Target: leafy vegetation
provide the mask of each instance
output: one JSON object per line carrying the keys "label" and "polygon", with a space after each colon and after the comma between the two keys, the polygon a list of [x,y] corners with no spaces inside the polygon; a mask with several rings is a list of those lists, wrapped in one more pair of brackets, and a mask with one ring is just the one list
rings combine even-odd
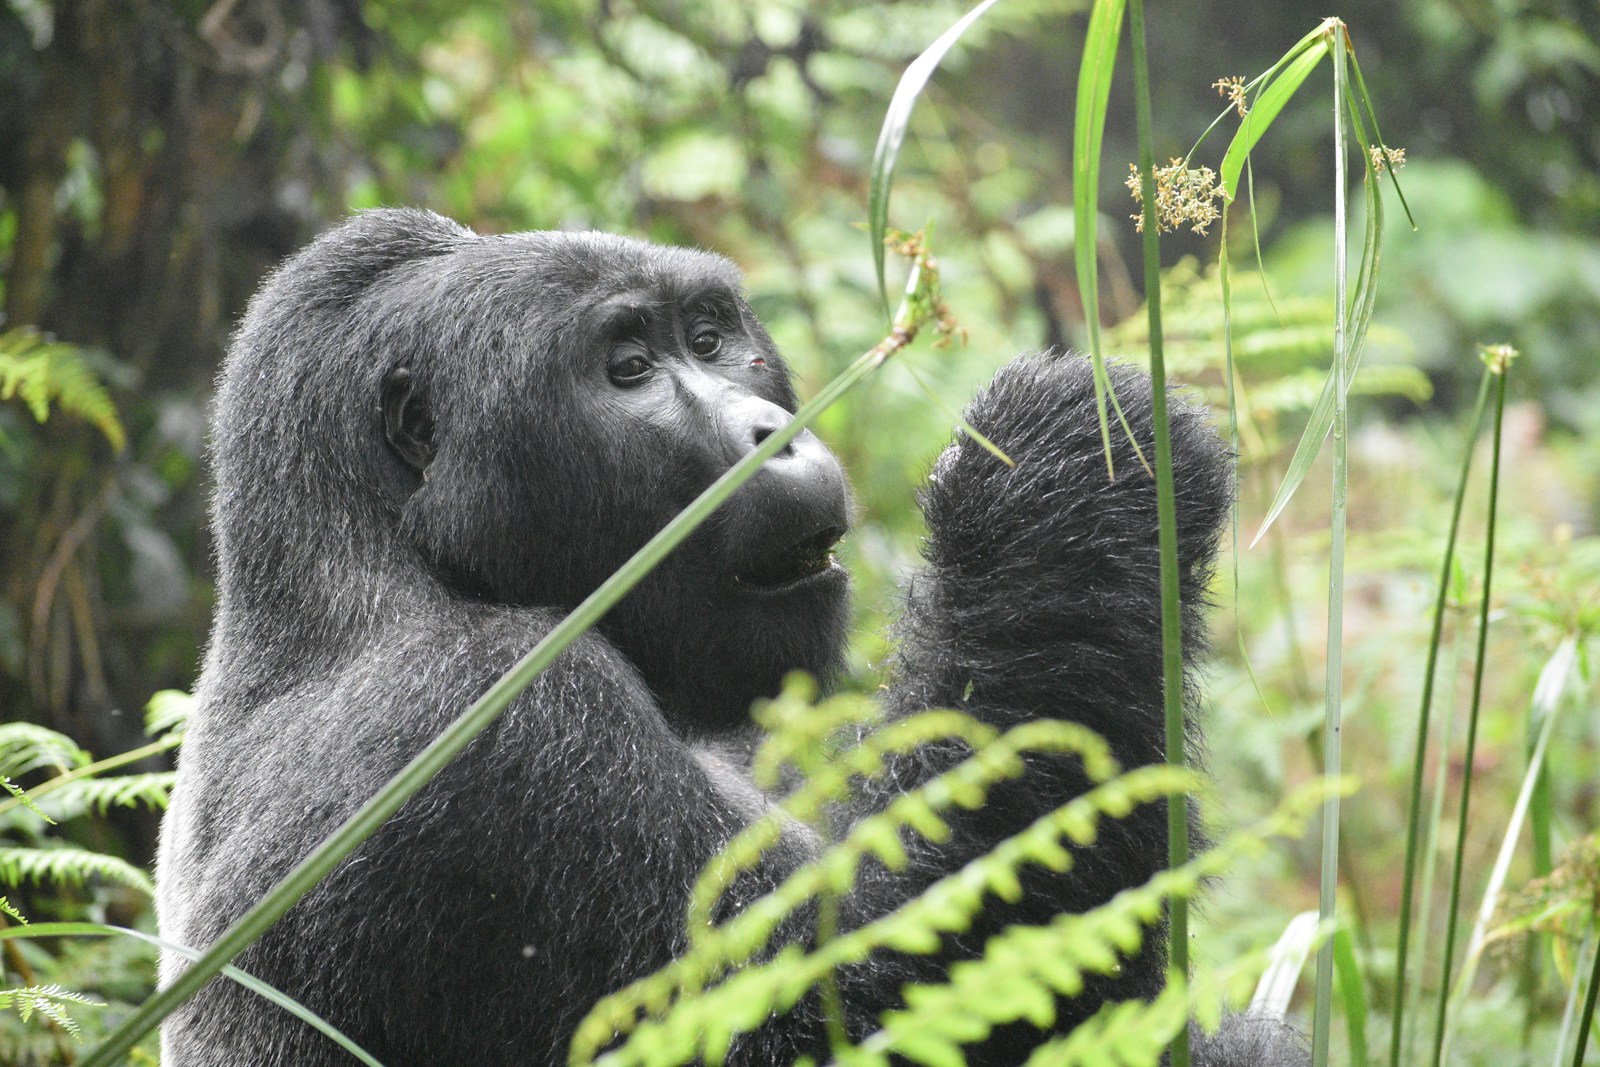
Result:
{"label": "leafy vegetation", "polygon": [[[200,463],[203,401],[227,328],[264,269],[330,218],[375,203],[422,203],[487,230],[588,225],[724,250],[745,267],[753,301],[814,392],[882,334],[884,308],[862,224],[936,221],[944,292],[971,344],[902,354],[817,421],[851,468],[865,515],[850,545],[864,625],[853,652],[860,689],[872,687],[894,580],[915,555],[914,487],[964,399],[1003,357],[1047,343],[1146,361],[1157,343],[1167,372],[1229,410],[1240,456],[1240,547],[1222,574],[1210,772],[1229,787],[1205,803],[1225,845],[1100,912],[1024,933],[927,991],[842,1062],[878,1063],[891,1051],[946,1064],[954,1037],[1040,1008],[1039,990],[1068,987],[1145,914],[1224,863],[1229,877],[1195,924],[1193,976],[1150,1005],[1114,1006],[1039,1057],[1052,1063],[1153,1062],[1190,1012],[1214,1010],[1222,971],[1248,971],[1328,878],[1338,929],[1323,928],[1331,974],[1296,999],[1329,1062],[1471,1062],[1597,1063],[1595,794],[1600,420],[1592,339],[1600,328],[1600,164],[1593,139],[1600,55],[1586,2],[1350,4],[1341,12],[1362,63],[1342,104],[1384,121],[1356,134],[1370,148],[1406,146],[1405,191],[1418,228],[1385,239],[1381,286],[1358,277],[1356,305],[1372,318],[1359,368],[1335,335],[1333,166],[1319,71],[1335,53],[1290,4],[1259,8],[1245,26],[1222,0],[1152,9],[1148,200],[1161,203],[1155,160],[1195,159],[1168,173],[1168,205],[1189,224],[1162,237],[1156,274],[1134,281],[1134,204],[1113,179],[1138,157],[1132,95],[1113,77],[1122,5],[1095,4],[1098,31],[1085,34],[1084,3],[999,2],[974,22],[924,87],[872,198],[873,142],[904,66],[967,13],[962,3],[682,4],[333,3],[314,0],[288,13],[247,5],[0,5],[0,441],[0,775],[0,922],[109,921],[149,931],[147,861],[178,735],[170,718],[146,737],[117,710],[191,681],[209,612]],[[589,1049],[626,1061],[647,1041],[692,1055],[862,950],[848,937],[711,982],[754,944],[725,923],[679,968],[597,1006]],[[21,1064],[74,1062],[76,1026],[93,1041],[149,993],[153,949],[135,937],[0,939],[0,1059]],[[1328,856],[1266,838],[1323,795],[1297,790],[1327,758],[1324,674],[1337,678],[1342,764],[1361,788],[1342,802]],[[768,760],[798,767],[806,784],[787,801],[800,818],[828,792],[816,725],[862,712],[789,695],[776,703]],[[1107,767],[1107,791],[973,874],[1000,888],[1023,858],[1045,862],[1133,791],[1182,789],[1183,775],[1119,778]],[[1338,397],[1361,398],[1346,411],[1343,593],[1327,594],[1333,502],[1312,489],[1327,473],[1316,453]],[[834,892],[849,849],[891,857],[898,826],[936,827],[937,809],[908,808],[825,858],[770,913]],[[872,934],[910,945],[962,914],[957,887]],[[1371,233],[1395,159],[1362,153],[1369,179],[1344,225]],[[1185,150],[1216,114],[1215,82],[1239,135],[1219,158]],[[1233,202],[1205,235],[1191,232],[1207,193],[1206,162]],[[1471,399],[1480,380],[1506,394],[1498,429],[1483,437]],[[1506,342],[1523,353],[1512,374],[1490,383],[1477,346]],[[1288,470],[1306,481],[1252,549]],[[1496,507],[1487,490],[1492,448],[1502,472]],[[757,831],[723,862],[751,862]],[[964,729],[935,717],[906,731]],[[1078,85],[1076,123],[1058,106]]]}

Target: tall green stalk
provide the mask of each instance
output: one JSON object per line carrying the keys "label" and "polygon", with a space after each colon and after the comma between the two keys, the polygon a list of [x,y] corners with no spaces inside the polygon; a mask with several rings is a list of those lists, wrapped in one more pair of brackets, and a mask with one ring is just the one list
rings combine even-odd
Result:
{"label": "tall green stalk", "polygon": [[1509,374],[1509,359],[1497,364],[1491,360],[1489,366],[1496,376],[1496,393],[1484,563],[1484,574],[1478,625],[1477,644],[1466,745],[1463,757],[1463,771],[1444,945],[1444,954],[1439,991],[1431,1065],[1440,1067],[1442,1061],[1454,950],[1458,920],[1477,733],[1485,665],[1494,554],[1506,381]]}
{"label": "tall green stalk", "polygon": [[[1346,211],[1348,188],[1345,101],[1347,50],[1344,24],[1336,22],[1333,28],[1335,180],[1335,236],[1334,259],[1335,295],[1333,461],[1324,730],[1323,736],[1324,776],[1334,780],[1342,773],[1342,623],[1348,471],[1348,353],[1347,228]],[[1327,928],[1336,921],[1340,794],[1330,791],[1323,803],[1319,920]],[[1318,949],[1313,1030],[1313,1067],[1325,1067],[1328,1061],[1335,959],[1334,941],[1330,937]]]}
{"label": "tall green stalk", "polygon": [[81,1067],[113,1067],[144,1036],[256,940],[442,769],[499,715],[563,650],[597,622],[722,503],[825,410],[914,338],[921,325],[935,312],[936,302],[923,286],[932,281],[920,258],[913,266],[906,294],[888,337],[861,356],[794,414],[793,418],[719,478],[567,616],[496,683],[342,825],[231,926],[198,959],[143,1004],[81,1061]]}
{"label": "tall green stalk", "polygon": [[1600,992],[1600,952],[1596,952],[1588,979],[1588,986],[1577,1030],[1572,1067],[1582,1067],[1585,1056],[1588,1038],[1595,1016],[1597,1000],[1597,992]]}
{"label": "tall green stalk", "polygon": [[1460,523],[1471,468],[1474,449],[1486,407],[1492,373],[1486,365],[1468,428],[1441,569],[1425,668],[1412,771],[1405,852],[1394,989],[1394,1009],[1390,1045],[1390,1066],[1400,1067],[1406,1009],[1405,997],[1408,979],[1408,958],[1417,866],[1417,846],[1420,829],[1425,761],[1437,667]]}
{"label": "tall green stalk", "polygon": [[[1187,765],[1183,694],[1181,612],[1177,549],[1176,512],[1161,316],[1160,264],[1149,75],[1142,0],[1129,0],[1129,26],[1133,58],[1143,222],[1143,257],[1152,386],[1153,426],[1155,441],[1161,600],[1161,617],[1166,763],[1181,768]],[[1169,970],[1186,981],[1188,976],[1188,922],[1187,899],[1176,895],[1170,900]],[[1178,869],[1189,861],[1188,804],[1177,798],[1168,801],[1168,860],[1170,869]],[[1188,1029],[1185,1025],[1173,1038],[1170,1059],[1171,1067],[1189,1067]]]}

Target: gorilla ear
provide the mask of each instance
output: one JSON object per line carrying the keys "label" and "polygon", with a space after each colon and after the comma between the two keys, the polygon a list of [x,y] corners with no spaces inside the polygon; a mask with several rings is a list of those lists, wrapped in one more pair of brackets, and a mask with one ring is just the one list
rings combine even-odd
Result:
{"label": "gorilla ear", "polygon": [[408,368],[399,366],[390,369],[383,380],[381,405],[385,437],[392,450],[409,466],[422,474],[434,456],[433,432],[434,428],[433,418],[421,389]]}

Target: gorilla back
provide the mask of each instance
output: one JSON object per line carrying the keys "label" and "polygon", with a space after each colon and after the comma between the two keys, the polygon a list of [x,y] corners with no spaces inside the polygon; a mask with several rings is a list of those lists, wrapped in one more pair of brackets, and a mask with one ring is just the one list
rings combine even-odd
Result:
{"label": "gorilla back", "polygon": [[[786,366],[739,292],[736,270],[715,256],[595,234],[477,235],[434,214],[371,211],[331,231],[282,266],[254,299],[222,372],[213,429],[219,604],[158,866],[162,934],[182,944],[206,946],[681,508],[785,420],[797,404]],[[848,580],[830,552],[850,523],[849,491],[837,461],[810,433],[802,434],[514,702],[503,716],[240,959],[241,965],[305,1003],[390,1065],[560,1064],[577,1021],[598,997],[664,964],[682,947],[688,890],[705,861],[771,803],[749,779],[747,707],[796,668],[828,680],[841,662]],[[1043,354],[1005,366],[967,418],[1018,462],[1012,471],[963,439],[945,452],[926,496],[928,565],[910,583],[888,703],[893,713],[956,705],[1000,727],[1043,716],[1070,716],[1102,734],[1125,767],[1162,758],[1154,487],[1138,474],[1106,481],[1089,375],[1082,362]],[[1000,926],[1093,907],[1158,870],[1165,857],[1165,811],[1152,804],[1107,827],[1066,876],[1031,871],[1023,900],[986,909],[981,930],[931,957],[881,956],[840,976],[848,1032],[860,1037],[910,980],[930,980]],[[845,929],[882,914],[1086,787],[1080,766],[1044,758],[936,845],[918,845],[906,872],[865,867],[841,909]],[[345,1055],[308,1026],[231,984],[214,980],[164,1028],[167,1067],[320,1067]],[[1200,652],[1198,607],[1231,489],[1223,449],[1198,412],[1180,409],[1174,420],[1187,654]],[[734,1045],[730,1063],[776,1064],[828,1048],[821,1005],[809,999]],[[1152,928],[1143,952],[1060,1009],[1057,1029],[1069,1029],[1108,999],[1153,995],[1164,981],[1164,930]],[[907,756],[853,800],[860,818],[963,756],[954,744]],[[796,826],[756,870],[730,887],[728,907],[742,907],[816,853],[814,836]],[[1023,1027],[972,1050],[971,1063],[1018,1063],[1041,1034]],[[1149,384],[1123,369],[1113,377],[1138,436],[1149,439]],[[1138,470],[1130,445],[1119,439],[1118,471]],[[812,937],[808,919],[784,936]]]}

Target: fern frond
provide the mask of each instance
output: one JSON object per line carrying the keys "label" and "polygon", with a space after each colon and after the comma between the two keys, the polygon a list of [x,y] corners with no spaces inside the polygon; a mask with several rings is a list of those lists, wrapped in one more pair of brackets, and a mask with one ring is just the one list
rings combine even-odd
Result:
{"label": "fern frond", "polygon": [[85,778],[64,785],[38,800],[39,812],[58,822],[69,820],[90,812],[104,816],[111,807],[145,807],[161,810],[167,808],[176,773],[163,771],[100,778]]}
{"label": "fern frond", "polygon": [[0,895],[0,914],[8,917],[20,925],[27,925],[28,921],[24,915],[13,906],[5,895]]}
{"label": "fern frond", "polygon": [[145,871],[116,857],[71,847],[43,848],[0,847],[0,883],[16,886],[52,881],[70,885],[82,885],[94,878],[126,886],[152,896],[154,892],[153,882]]}
{"label": "fern frond", "polygon": [[0,723],[0,776],[16,778],[36,770],[50,769],[59,773],[90,763],[91,756],[65,735],[36,724],[23,722]]}
{"label": "fern frond", "polygon": [[51,406],[84,419],[96,427],[118,452],[125,446],[125,434],[109,392],[76,346],[48,340],[34,330],[24,327],[0,334],[0,400],[21,399],[39,423],[47,420]]}
{"label": "fern frond", "polygon": [[[976,750],[995,741],[999,731],[964,713],[948,710],[932,710],[898,719],[876,730],[826,764],[815,767],[803,783],[782,802],[779,809],[741,831],[703,871],[692,893],[689,923],[690,938],[695,940],[708,925],[717,899],[734,877],[757,866],[766,850],[777,843],[785,826],[794,820],[816,824],[829,804],[847,793],[851,780],[874,780],[887,771],[886,756],[905,754],[935,741],[960,740]],[[898,826],[887,820],[866,828],[869,848],[893,869],[903,868],[906,859],[899,843]],[[916,818],[929,837],[938,834],[943,827],[942,820],[913,806],[908,806],[907,819]],[[1103,778],[1115,773],[1115,764],[1106,765],[1110,752],[1100,745],[1088,758]],[[777,780],[776,759],[764,745],[755,763],[767,760],[773,780]],[[781,752],[784,744],[782,730],[769,744]],[[838,701],[834,698],[817,707],[824,708]],[[1020,764],[1008,764],[1009,769],[1020,770]]]}
{"label": "fern frond", "polygon": [[0,990],[0,1009],[13,1008],[17,1010],[23,1022],[28,1022],[35,1013],[47,1018],[76,1039],[81,1040],[81,1028],[68,1012],[68,1004],[104,1007],[104,1003],[54,984],[48,984]]}
{"label": "fern frond", "polygon": [[163,689],[151,695],[144,705],[144,732],[151,737],[159,737],[164,734],[182,733],[194,711],[195,700],[193,694],[186,693],[181,689]]}
{"label": "fern frond", "polygon": [[[0,788],[12,797],[12,803],[19,805],[32,813],[47,823],[51,823],[55,821],[40,808],[28,793],[5,776],[0,774]],[[0,804],[1,811],[10,804]]]}
{"label": "fern frond", "polygon": [[[743,921],[764,929],[767,918],[749,919],[789,893],[814,870],[845,862],[850,838],[730,921],[714,929],[679,962],[601,1002],[578,1028],[570,1063],[614,1066],[722,1061],[736,1037],[793,1008],[810,990],[840,968],[859,963],[881,948],[921,954],[939,950],[945,934],[966,930],[989,893],[1013,899],[1020,890],[1016,871],[1030,862],[1065,871],[1073,861],[1066,844],[1092,844],[1102,817],[1120,818],[1138,805],[1193,789],[1194,776],[1163,764],[1137,768],[1077,797],[889,914],[807,951],[791,943],[760,964],[743,966],[715,984],[729,962],[745,963],[750,957]],[[994,1027],[1024,1018],[1044,1027],[1054,1022],[1055,996],[1080,993],[1087,975],[1114,973],[1121,958],[1136,951],[1167,900],[1195,893],[1202,882],[1248,852],[1259,851],[1270,837],[1298,834],[1330,786],[1318,781],[1292,795],[1272,816],[1176,870],[1165,871],[1089,913],[1061,915],[1045,926],[1013,926],[989,939],[983,957],[954,965],[945,984],[908,986],[905,1009],[884,1016],[884,1028],[838,1058],[840,1066],[879,1067],[899,1056],[934,1065],[960,1064],[960,1045],[985,1039]],[[1106,1018],[1108,1042],[1132,1025],[1129,1016]],[[1121,1042],[1129,1063],[1144,1063],[1141,1044]],[[1051,1053],[1079,1056],[1080,1043]]]}
{"label": "fern frond", "polygon": [[824,769],[833,756],[841,749],[840,738],[858,732],[882,719],[882,708],[868,695],[842,692],[817,704],[815,680],[803,672],[794,672],[785,678],[783,688],[776,699],[758,704],[752,711],[752,718],[768,734],[752,761],[752,777],[759,787],[772,790],[782,782],[782,767],[791,766],[808,778]]}
{"label": "fern frond", "polygon": [[1023,1067],[1155,1067],[1160,1064],[1171,1040],[1186,1023],[1188,1010],[1188,993],[1181,976],[1174,976],[1160,995],[1151,1001],[1128,1001],[1108,1003],[1067,1035],[1045,1043],[1034,1050]]}
{"label": "fern frond", "polygon": [[[1326,381],[1326,369],[1312,369],[1298,372],[1258,385],[1251,391],[1249,399],[1253,411],[1258,414],[1278,414],[1297,411],[1309,411],[1316,403]],[[1423,371],[1411,365],[1363,365],[1347,385],[1351,395],[1397,396],[1421,405],[1432,398],[1432,384]]]}
{"label": "fern frond", "polygon": [[[920,828],[917,821],[952,803],[979,807],[991,782],[1022,773],[1003,774],[1024,750],[1074,749],[1088,732],[1075,724],[1043,719],[1016,727],[950,771],[899,798],[884,812],[859,822],[843,841],[726,923],[710,930],[688,953],[658,973],[601,1001],[580,1026],[573,1048],[573,1063],[588,1063],[620,1035],[627,1041],[597,1061],[609,1065],[689,1061],[699,1055],[714,1063],[727,1051],[733,1037],[788,1009],[837,968],[860,962],[880,948],[924,954],[938,950],[943,934],[968,930],[987,893],[1014,900],[1021,891],[1017,870],[1027,862],[1065,871],[1073,860],[1062,840],[1078,845],[1093,843],[1101,817],[1121,818],[1138,805],[1185,792],[1196,785],[1195,776],[1164,765],[1144,766],[1080,795],[958,871],[938,881],[898,909],[806,953],[792,944],[761,964],[744,967],[708,989],[729,967],[747,963],[769,940],[782,918],[823,890],[847,891],[862,858],[893,829]],[[641,1018],[640,1013],[659,1013],[672,1006],[665,1018]]]}

